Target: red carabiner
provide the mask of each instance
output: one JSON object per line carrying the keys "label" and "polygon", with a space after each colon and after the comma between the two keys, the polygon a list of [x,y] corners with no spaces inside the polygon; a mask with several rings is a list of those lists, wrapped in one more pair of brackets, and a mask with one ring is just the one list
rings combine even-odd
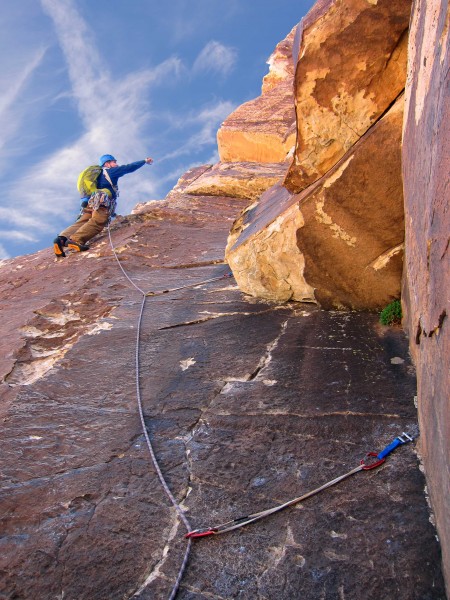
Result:
{"label": "red carabiner", "polygon": [[[378,467],[385,462],[386,458],[383,458],[370,464],[365,464],[365,459],[361,459],[360,463],[362,466],[363,470],[369,470],[374,469]],[[375,452],[370,452],[368,453],[367,453],[365,458],[370,457],[378,457],[378,454]]]}
{"label": "red carabiner", "polygon": [[207,528],[205,529],[198,529],[187,533],[184,537],[188,539],[191,538],[196,538],[203,537],[215,534],[218,530],[215,528]]}

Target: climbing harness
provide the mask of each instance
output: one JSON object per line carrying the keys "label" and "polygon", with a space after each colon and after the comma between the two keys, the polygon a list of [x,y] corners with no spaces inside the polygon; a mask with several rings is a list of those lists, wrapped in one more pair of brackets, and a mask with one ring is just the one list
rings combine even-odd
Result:
{"label": "climbing harness", "polygon": [[[122,266],[115,250],[112,240],[109,222],[107,228],[111,250],[116,261],[125,277],[134,288],[142,294],[142,300],[137,325],[135,355],[135,367],[136,395],[140,420],[143,432],[150,455],[155,469],[162,486],[165,492],[188,532],[190,531],[191,526],[186,516],[173,495],[163,475],[159,465],[146,427],[141,394],[140,381],[140,345],[142,321],[146,303],[148,297],[196,286],[230,277],[232,277],[232,272],[222,276],[168,290],[157,292],[147,292],[140,288],[128,275]],[[171,593],[168,600],[173,600],[177,594],[189,557],[191,545],[191,541],[189,538],[188,541],[183,561]]]}
{"label": "climbing harness", "polygon": [[398,437],[390,444],[379,453],[374,452],[370,452],[361,460],[359,465],[348,472],[301,496],[271,508],[226,522],[220,525],[198,529],[188,532],[184,537],[190,539],[222,534],[237,529],[273,514],[302,501],[340,482],[354,474],[363,470],[367,471],[377,468],[385,462],[386,458],[393,450],[399,446],[407,443],[413,441],[413,437],[403,431],[403,435]]}
{"label": "climbing harness", "polygon": [[88,208],[96,212],[100,208],[107,208],[109,216],[108,223],[111,221],[111,216],[115,214],[116,206],[119,195],[119,190],[118,186],[113,184],[107,169],[102,169],[104,176],[110,185],[114,192],[114,197],[110,190],[106,188],[94,190],[88,201]]}

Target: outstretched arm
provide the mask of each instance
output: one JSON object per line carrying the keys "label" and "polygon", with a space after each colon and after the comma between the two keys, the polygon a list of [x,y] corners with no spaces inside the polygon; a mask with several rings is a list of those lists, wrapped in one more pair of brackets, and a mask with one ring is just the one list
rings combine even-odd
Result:
{"label": "outstretched arm", "polygon": [[148,158],[128,164],[115,167],[111,167],[108,171],[111,177],[117,179],[128,173],[132,173],[146,164],[151,164],[153,161],[153,159],[149,157]]}

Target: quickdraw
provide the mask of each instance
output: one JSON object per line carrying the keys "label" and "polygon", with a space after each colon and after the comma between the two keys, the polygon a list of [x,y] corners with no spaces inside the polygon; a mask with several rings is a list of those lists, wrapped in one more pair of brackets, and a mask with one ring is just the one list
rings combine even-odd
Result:
{"label": "quickdraw", "polygon": [[[356,473],[363,470],[365,471],[374,469],[380,466],[385,462],[388,455],[399,446],[407,443],[413,441],[413,437],[403,431],[402,436],[397,437],[394,441],[377,454],[376,452],[368,452],[365,457],[361,460],[359,465],[350,471],[303,495],[281,504],[263,511],[255,513],[229,521],[217,526],[196,529],[187,533],[184,537],[189,539],[205,537],[211,535],[219,535],[247,525],[298,503],[334,485]],[[371,462],[367,462],[370,458]]]}
{"label": "quickdraw", "polygon": [[[404,432],[379,453],[369,452],[357,467],[314,490],[285,503],[260,512],[235,519],[214,527],[210,527],[189,531],[190,526],[189,521],[170,490],[160,468],[150,440],[144,418],[140,387],[139,353],[141,325],[147,297],[160,295],[200,285],[234,276],[231,272],[221,276],[175,288],[159,291],[145,291],[139,287],[127,273],[121,264],[116,252],[112,241],[110,227],[108,221],[108,233],[111,249],[114,257],[124,276],[135,289],[141,293],[142,301],[137,326],[136,349],[135,353],[136,389],[136,394],[140,418],[145,439],[155,468],[162,485],[173,506],[189,532],[185,536],[188,540],[183,560],[168,600],[174,600],[177,593],[188,562],[192,539],[225,533],[244,526],[298,503],[334,485],[360,471],[375,469],[385,462],[387,455],[400,445],[413,441],[413,437]],[[368,458],[376,458],[374,462],[367,463]],[[147,583],[143,584],[141,591],[146,587]]]}

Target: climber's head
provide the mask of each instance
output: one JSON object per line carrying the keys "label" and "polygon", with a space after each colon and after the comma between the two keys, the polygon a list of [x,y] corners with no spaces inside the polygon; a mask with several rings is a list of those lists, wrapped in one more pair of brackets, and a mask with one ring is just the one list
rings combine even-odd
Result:
{"label": "climber's head", "polygon": [[99,161],[99,165],[102,167],[108,166],[112,166],[112,165],[108,163],[117,163],[117,159],[113,156],[109,154],[105,154],[100,157]]}

